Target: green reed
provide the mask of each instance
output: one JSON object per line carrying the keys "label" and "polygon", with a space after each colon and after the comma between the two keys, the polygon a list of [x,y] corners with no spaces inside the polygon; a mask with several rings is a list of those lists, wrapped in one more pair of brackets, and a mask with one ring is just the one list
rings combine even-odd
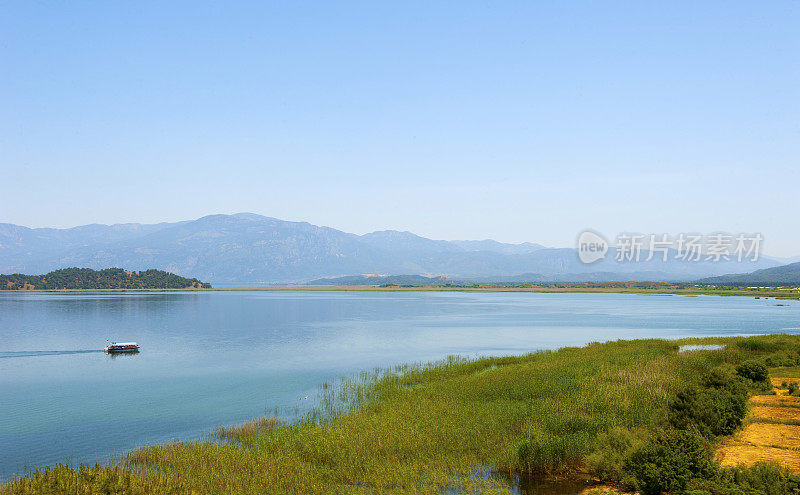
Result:
{"label": "green reed", "polygon": [[[61,466],[14,479],[0,489],[2,493],[439,493],[445,487],[463,492],[508,492],[507,484],[496,475],[501,472],[537,475],[564,474],[585,466],[586,457],[603,455],[597,439],[607,438],[608,431],[633,431],[644,438],[665,424],[669,404],[680,385],[692,381],[701,372],[722,363],[736,364],[771,351],[767,344],[733,345],[742,338],[707,339],[679,341],[649,340],[621,341],[508,357],[469,359],[451,357],[436,363],[406,365],[360,373],[319,387],[319,405],[297,422],[282,424],[268,417],[217,432],[217,441],[176,442],[142,447],[128,454],[123,463],[74,469]],[[728,344],[723,351],[677,353],[680,344]],[[779,342],[800,348],[800,337],[782,335],[758,338],[765,342]],[[488,467],[495,475],[477,476]]]}

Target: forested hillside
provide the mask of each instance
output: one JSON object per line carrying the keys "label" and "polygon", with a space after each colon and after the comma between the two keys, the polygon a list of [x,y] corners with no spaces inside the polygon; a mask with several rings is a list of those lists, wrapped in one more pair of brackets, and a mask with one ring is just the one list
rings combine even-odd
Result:
{"label": "forested hillside", "polygon": [[0,275],[0,289],[7,290],[45,290],[68,289],[172,289],[195,288],[211,288],[211,285],[192,278],[185,278],[165,271],[153,269],[139,272],[113,268],[98,270],[87,268],[67,268],[53,271],[44,275],[26,275],[20,274]]}
{"label": "forested hillside", "polygon": [[800,262],[772,268],[759,270],[749,273],[744,273],[705,278],[697,281],[697,283],[708,284],[738,286],[800,286]]}

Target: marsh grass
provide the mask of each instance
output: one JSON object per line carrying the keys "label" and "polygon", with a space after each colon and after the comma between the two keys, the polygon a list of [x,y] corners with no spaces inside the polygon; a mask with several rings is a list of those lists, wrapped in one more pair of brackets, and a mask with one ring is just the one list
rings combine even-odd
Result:
{"label": "marsh grass", "polygon": [[[453,356],[440,362],[369,371],[320,387],[319,405],[297,422],[281,424],[267,417],[235,427],[221,428],[215,441],[177,442],[143,447],[128,454],[122,465],[92,468],[111,477],[124,476],[130,492],[163,493],[375,493],[509,492],[504,475],[562,475],[586,466],[587,458],[602,459],[604,449],[616,449],[610,436],[635,434],[639,440],[655,434],[667,421],[668,409],[680,385],[695,382],[700,374],[722,364],[736,365],[774,350],[772,346],[727,345],[723,350],[678,355],[679,344],[733,344],[741,340],[736,338],[708,339],[619,341],[517,356],[469,360]],[[41,489],[68,478],[81,487],[94,486],[77,471],[65,468],[44,476],[40,471],[12,481],[0,489],[4,493],[48,493]],[[785,336],[761,337],[766,342],[786,341],[800,348],[800,338]],[[475,475],[489,468],[489,475]],[[620,449],[631,447],[623,440]]]}
{"label": "marsh grass", "polygon": [[215,433],[218,438],[229,441],[237,441],[241,443],[251,444],[259,437],[265,433],[279,426],[281,422],[278,418],[268,417],[257,418],[237,425],[219,427]]}

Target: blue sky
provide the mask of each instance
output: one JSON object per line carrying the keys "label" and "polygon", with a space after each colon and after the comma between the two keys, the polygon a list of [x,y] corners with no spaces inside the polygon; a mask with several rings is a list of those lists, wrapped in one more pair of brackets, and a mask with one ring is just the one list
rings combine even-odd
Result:
{"label": "blue sky", "polygon": [[4,184],[0,221],[36,227],[191,219],[208,214],[248,211],[290,220],[301,220],[359,233],[380,229],[406,230],[440,239],[484,238],[570,247],[579,231],[588,227],[605,233],[762,232],[766,254],[800,255],[800,2],[721,2],[406,2],[390,3],[220,2],[4,2],[0,11],[0,178]]}

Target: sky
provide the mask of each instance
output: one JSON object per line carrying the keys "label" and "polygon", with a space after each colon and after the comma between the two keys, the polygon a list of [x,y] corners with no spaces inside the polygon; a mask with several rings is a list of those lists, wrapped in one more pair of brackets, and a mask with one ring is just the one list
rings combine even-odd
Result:
{"label": "sky", "polygon": [[764,235],[764,253],[779,256],[800,255],[800,5],[795,1],[751,2],[510,2],[45,2],[19,1],[0,4],[0,181],[3,185],[0,221],[34,227],[67,227],[91,223],[160,222],[247,211],[288,220],[306,221],[360,234],[383,229],[407,230],[435,239],[485,239],[573,247],[577,234],[588,227],[612,237],[618,233],[746,232]]}

